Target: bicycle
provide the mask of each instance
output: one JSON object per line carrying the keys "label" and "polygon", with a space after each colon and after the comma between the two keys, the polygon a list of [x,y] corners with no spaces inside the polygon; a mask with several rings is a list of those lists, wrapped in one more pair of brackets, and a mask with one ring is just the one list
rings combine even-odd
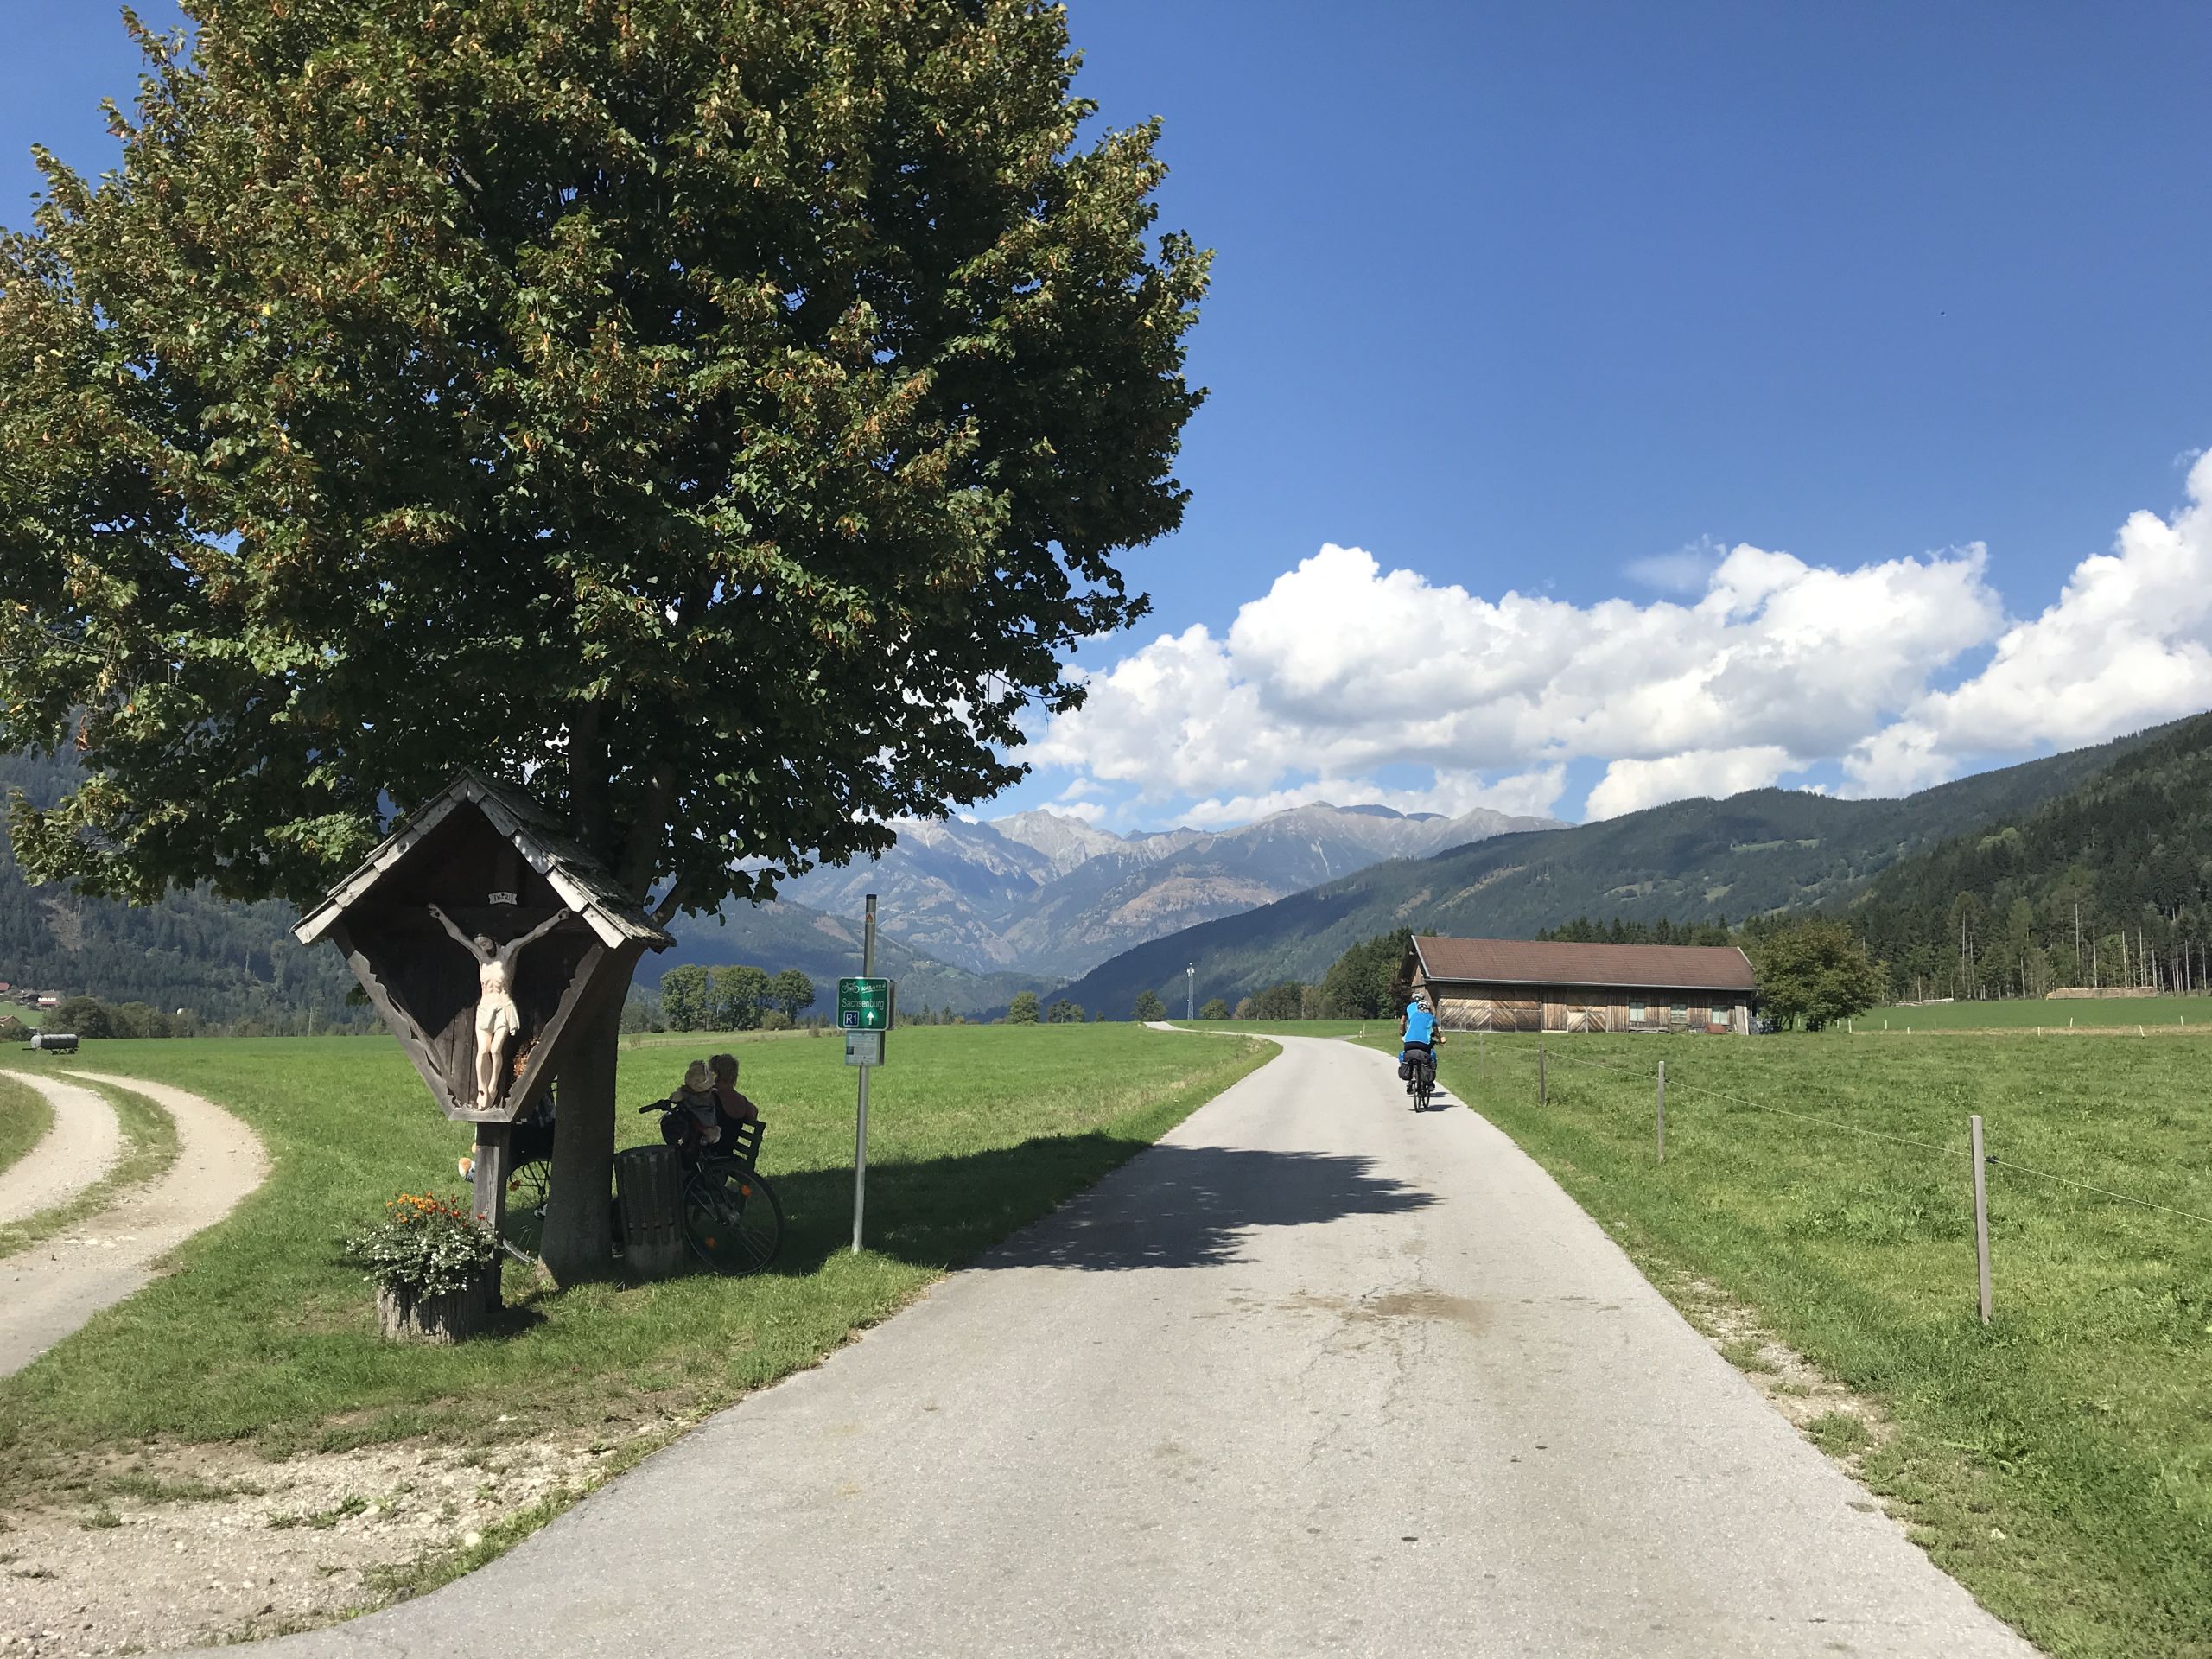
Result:
{"label": "bicycle", "polygon": [[[779,1250],[784,1224],[780,1203],[771,1184],[757,1172],[757,1160],[766,1123],[758,1118],[724,1127],[722,1140],[711,1147],[692,1147],[688,1138],[678,1146],[686,1168],[681,1193],[683,1229],[687,1244],[700,1261],[717,1273],[731,1277],[762,1271]],[[640,1113],[658,1109],[665,1114],[689,1109],[671,1100],[639,1108]]]}
{"label": "bicycle", "polygon": [[[700,1151],[680,1147],[685,1167],[681,1193],[683,1230],[688,1248],[702,1262],[721,1274],[735,1276],[760,1271],[771,1263],[779,1250],[784,1224],[779,1199],[756,1165],[766,1122],[755,1119],[728,1131],[722,1145]],[[550,1195],[550,1144],[546,1152],[517,1165],[510,1178],[501,1244],[511,1256],[528,1266],[538,1263]],[[624,1236],[618,1205],[609,1198],[610,1228],[617,1254]],[[664,1100],[638,1109],[640,1113],[684,1109]]]}
{"label": "bicycle", "polygon": [[1408,1090],[1415,1099],[1414,1111],[1424,1112],[1428,1109],[1436,1088],[1436,1061],[1433,1049],[1416,1046],[1411,1046],[1402,1052],[1408,1054]]}

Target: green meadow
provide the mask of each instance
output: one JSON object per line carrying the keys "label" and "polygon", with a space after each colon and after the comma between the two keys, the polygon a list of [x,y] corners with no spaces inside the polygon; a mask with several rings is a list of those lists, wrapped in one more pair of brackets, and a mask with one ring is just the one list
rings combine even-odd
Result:
{"label": "green meadow", "polygon": [[[1776,1335],[1834,1378],[1884,1406],[1896,1433],[1869,1443],[1838,1418],[1822,1443],[1850,1453],[1947,1570],[2050,1652],[2114,1659],[2212,1656],[2212,1109],[2204,1084],[2212,1045],[1999,1033],[1970,1041],[1873,1041],[1859,1038],[1554,1037],[1544,1039],[1548,1101],[1537,1103],[1539,1038],[1457,1036],[1442,1052],[1441,1081],[1528,1150],[1670,1293],[1692,1301],[1700,1280],[1751,1307]],[[1994,1323],[1978,1321],[1967,1118],[1986,1122]],[[1665,1160],[1657,1158],[1656,1084],[1662,1058],[1668,1075]],[[2167,1209],[2124,1203],[2063,1181],[2109,1189]]]}
{"label": "green meadow", "polygon": [[1850,1027],[1858,1034],[1981,1030],[2021,1031],[2077,1029],[2176,1031],[2202,1027],[2212,1031],[2212,996],[2160,996],[2139,998],[2082,999],[2012,999],[1932,1004],[1876,1009],[1855,1018]]}
{"label": "green meadow", "polygon": [[84,1067],[173,1083],[222,1103],[253,1127],[272,1154],[272,1173],[232,1216],[183,1247],[178,1271],[96,1318],[84,1331],[0,1386],[0,1487],[40,1484],[97,1452],[143,1442],[250,1440],[271,1456],[420,1435],[454,1442],[518,1437],[561,1427],[691,1418],[807,1364],[902,1306],[930,1282],[1091,1183],[1271,1054],[1269,1044],[1215,1042],[1116,1025],[915,1028],[896,1032],[871,1090],[867,1251],[850,1254],[855,1077],[834,1034],[739,1043],[716,1034],[623,1050],[619,1135],[626,1145],[658,1136],[658,1120],[632,1109],[669,1092],[688,1058],[732,1046],[768,1126],[760,1160],[787,1213],[785,1248],[767,1274],[735,1281],[695,1273],[648,1285],[596,1284],[554,1294],[510,1266],[505,1321],[496,1337],[448,1349],[386,1343],[376,1334],[372,1289],[340,1256],[340,1240],[400,1191],[460,1192],[455,1165],[470,1133],[443,1120],[393,1043],[372,1038],[89,1042]]}

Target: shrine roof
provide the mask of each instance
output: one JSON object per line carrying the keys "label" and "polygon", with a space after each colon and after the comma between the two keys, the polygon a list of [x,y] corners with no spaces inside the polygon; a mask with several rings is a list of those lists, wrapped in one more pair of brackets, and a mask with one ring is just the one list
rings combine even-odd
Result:
{"label": "shrine roof", "polygon": [[621,891],[594,855],[562,832],[560,826],[524,790],[465,771],[414,812],[353,872],[331,888],[324,902],[303,918],[293,931],[301,944],[312,944],[404,861],[435,828],[455,811],[474,804],[609,948],[641,941],[658,949],[673,943],[672,937]]}

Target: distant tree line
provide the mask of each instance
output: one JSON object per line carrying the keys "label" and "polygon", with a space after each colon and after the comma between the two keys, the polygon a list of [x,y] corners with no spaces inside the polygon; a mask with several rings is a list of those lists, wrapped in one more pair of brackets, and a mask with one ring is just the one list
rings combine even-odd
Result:
{"label": "distant tree line", "polygon": [[660,980],[658,1018],[662,1028],[682,1032],[791,1029],[817,999],[812,979],[797,969],[787,969],[772,975],[756,966],[735,963],[709,968],[693,963],[670,969]]}
{"label": "distant tree line", "polygon": [[1656,921],[1624,920],[1618,917],[1601,925],[1585,915],[1556,927],[1537,930],[1533,938],[1542,942],[1712,946],[1726,946],[1740,943],[1725,916],[1710,922],[1680,924],[1663,918]]}
{"label": "distant tree line", "polygon": [[[189,1011],[168,1012],[136,1001],[111,1004],[87,995],[66,997],[43,1015],[43,1028],[92,1039],[368,1034],[383,1029],[381,1021],[363,1007],[337,1020],[325,1019],[311,1009],[273,1010],[224,1020],[206,1020]],[[0,1015],[0,1045],[28,1042],[32,1027],[13,1014]]]}

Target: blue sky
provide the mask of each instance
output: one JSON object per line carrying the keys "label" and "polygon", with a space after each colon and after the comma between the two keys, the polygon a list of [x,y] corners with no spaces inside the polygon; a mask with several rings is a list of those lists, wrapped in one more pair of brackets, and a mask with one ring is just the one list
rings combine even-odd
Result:
{"label": "blue sky", "polygon": [[[1233,818],[1319,792],[1453,810],[1482,802],[1575,817],[1770,781],[1886,792],[2212,705],[2212,621],[2190,596],[2212,575],[2212,470],[2190,472],[2212,433],[2212,334],[2202,315],[2212,233],[2197,181],[2212,11],[2202,6],[1433,5],[1072,0],[1070,20],[1104,123],[1165,118],[1163,219],[1218,251],[1192,367],[1211,389],[1179,470],[1195,495],[1183,531],[1127,560],[1157,609],[1135,632],[1082,653],[1097,686],[1091,713],[1038,734],[1039,776],[988,809],[1073,804],[1117,828]],[[16,48],[0,73],[0,220],[23,221],[34,138],[93,168],[111,154],[93,105],[130,88],[134,54],[105,7],[3,3]]]}

